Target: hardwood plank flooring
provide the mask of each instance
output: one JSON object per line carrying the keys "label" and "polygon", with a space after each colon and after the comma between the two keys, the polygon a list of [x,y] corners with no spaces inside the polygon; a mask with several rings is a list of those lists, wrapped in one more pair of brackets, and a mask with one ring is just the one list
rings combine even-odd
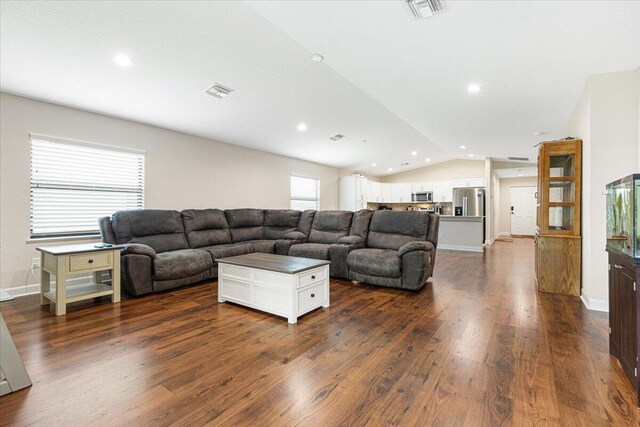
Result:
{"label": "hardwood plank flooring", "polygon": [[640,418],[633,391],[616,360],[608,355],[607,314],[587,311],[577,297],[537,293],[534,280],[532,240],[515,238],[513,243],[491,245],[484,254],[439,251],[433,280],[419,293],[352,284],[337,280],[331,280],[331,307],[309,313],[290,326],[285,319],[230,304],[218,304],[215,282],[111,304],[108,298],[71,304],[65,316],[57,317],[39,305],[35,295],[0,304],[0,308],[33,381],[33,387],[0,398],[0,425],[22,426],[29,425],[257,425],[268,426],[401,425],[486,426],[503,425],[638,425]]}

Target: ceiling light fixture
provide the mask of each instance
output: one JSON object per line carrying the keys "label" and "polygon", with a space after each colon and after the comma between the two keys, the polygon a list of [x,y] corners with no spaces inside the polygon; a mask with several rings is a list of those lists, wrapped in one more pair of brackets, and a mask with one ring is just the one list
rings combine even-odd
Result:
{"label": "ceiling light fixture", "polygon": [[393,171],[393,168],[388,168],[388,170],[389,172]]}
{"label": "ceiling light fixture", "polygon": [[412,151],[411,154],[413,156],[415,156],[419,153],[416,151]]}
{"label": "ceiling light fixture", "polygon": [[371,166],[374,167],[378,165],[376,163],[372,163]]}
{"label": "ceiling light fixture", "polygon": [[126,55],[122,54],[118,54],[112,57],[112,61],[117,65],[124,68],[128,67],[132,65],[132,60]]}
{"label": "ceiling light fixture", "polygon": [[425,161],[425,162],[429,162],[432,160],[430,158],[426,158]]}
{"label": "ceiling light fixture", "polygon": [[324,56],[320,54],[316,53],[314,53],[311,57],[312,61],[317,62],[321,62],[324,60]]}
{"label": "ceiling light fixture", "polygon": [[521,173],[519,173],[518,176],[521,177],[524,175]]}
{"label": "ceiling light fixture", "polygon": [[301,132],[303,132],[307,130],[307,125],[304,123],[299,123],[297,127],[297,130]]}
{"label": "ceiling light fixture", "polygon": [[478,84],[470,84],[468,87],[468,92],[472,93],[476,93],[480,92],[481,88],[482,87]]}
{"label": "ceiling light fixture", "polygon": [[467,147],[463,145],[462,144],[459,148],[463,150],[465,150]]}
{"label": "ceiling light fixture", "polygon": [[206,93],[211,96],[222,99],[227,97],[234,90],[217,83],[214,83],[212,86],[205,90]]}
{"label": "ceiling light fixture", "polygon": [[543,131],[539,131],[534,133],[534,136],[542,136],[548,134],[548,132]]}
{"label": "ceiling light fixture", "polygon": [[469,155],[468,153],[468,157],[474,157],[474,154],[470,153]]}

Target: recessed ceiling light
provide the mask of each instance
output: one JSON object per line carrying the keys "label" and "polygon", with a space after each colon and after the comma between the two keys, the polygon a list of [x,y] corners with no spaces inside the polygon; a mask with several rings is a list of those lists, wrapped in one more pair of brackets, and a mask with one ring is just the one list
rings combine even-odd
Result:
{"label": "recessed ceiling light", "polygon": [[393,171],[393,168],[388,168],[388,170],[389,172]]}
{"label": "recessed ceiling light", "polygon": [[426,158],[425,161],[425,162],[429,162],[432,160],[430,158]]}
{"label": "recessed ceiling light", "polygon": [[320,54],[316,53],[314,53],[311,57],[312,61],[317,62],[321,62],[324,60],[324,56]]}
{"label": "recessed ceiling light", "polygon": [[299,123],[297,127],[297,130],[301,132],[307,130],[307,125],[304,123]]}
{"label": "recessed ceiling light", "polygon": [[376,163],[372,163],[371,166],[374,167],[378,165]]}
{"label": "recessed ceiling light", "polygon": [[480,92],[481,88],[482,87],[478,84],[470,84],[468,87],[468,92],[472,93],[476,93]]}
{"label": "recessed ceiling light", "polygon": [[462,144],[459,148],[463,150],[467,149],[465,148],[467,147],[463,145]]}
{"label": "recessed ceiling light", "polygon": [[548,132],[540,131],[539,132],[535,132],[534,135],[535,136],[540,136],[548,134]]}
{"label": "recessed ceiling light", "polygon": [[114,56],[113,55],[112,59],[115,64],[121,67],[128,67],[132,65],[132,60],[126,55],[122,54],[118,54]]}
{"label": "recessed ceiling light", "polygon": [[469,155],[468,153],[468,157],[474,157],[474,154],[470,153]]}
{"label": "recessed ceiling light", "polygon": [[519,173],[518,176],[521,177],[524,175],[521,173]]}
{"label": "recessed ceiling light", "polygon": [[419,153],[416,151],[412,151],[411,154],[413,156],[415,156]]}

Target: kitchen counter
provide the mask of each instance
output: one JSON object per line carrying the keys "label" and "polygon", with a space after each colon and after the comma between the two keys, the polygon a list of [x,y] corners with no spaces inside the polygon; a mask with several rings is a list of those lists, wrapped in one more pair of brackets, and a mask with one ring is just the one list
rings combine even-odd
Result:
{"label": "kitchen counter", "polygon": [[484,216],[466,216],[440,215],[440,220],[438,238],[438,249],[474,252],[484,252]]}

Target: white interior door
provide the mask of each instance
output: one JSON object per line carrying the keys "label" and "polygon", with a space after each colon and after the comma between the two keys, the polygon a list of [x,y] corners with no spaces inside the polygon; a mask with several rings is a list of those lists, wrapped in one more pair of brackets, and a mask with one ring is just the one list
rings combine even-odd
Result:
{"label": "white interior door", "polygon": [[534,235],[536,224],[536,187],[510,187],[511,209],[511,235]]}

